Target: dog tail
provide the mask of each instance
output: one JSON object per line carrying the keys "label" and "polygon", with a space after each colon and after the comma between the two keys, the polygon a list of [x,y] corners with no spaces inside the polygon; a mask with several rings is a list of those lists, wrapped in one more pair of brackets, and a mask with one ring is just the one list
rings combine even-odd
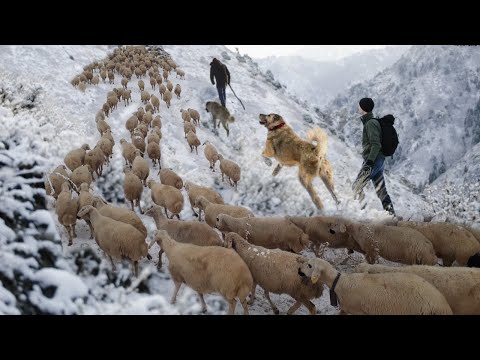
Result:
{"label": "dog tail", "polygon": [[235,120],[234,116],[230,116],[228,119],[229,122],[231,123],[235,122]]}
{"label": "dog tail", "polygon": [[307,137],[308,141],[313,142],[313,141],[317,142],[316,148],[318,152],[319,157],[325,157],[327,151],[328,145],[328,136],[325,131],[320,128],[316,127],[318,128],[309,129],[307,132]]}

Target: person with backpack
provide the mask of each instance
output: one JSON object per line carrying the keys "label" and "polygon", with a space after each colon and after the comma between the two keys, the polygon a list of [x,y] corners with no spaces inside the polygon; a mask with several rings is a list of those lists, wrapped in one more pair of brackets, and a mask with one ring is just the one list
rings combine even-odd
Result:
{"label": "person with backpack", "polygon": [[215,85],[214,77],[216,81],[216,85],[221,104],[224,107],[226,107],[226,86],[230,84],[230,74],[227,66],[222,63],[216,58],[214,58],[210,65],[211,66],[210,71],[210,79],[213,85]]}
{"label": "person with backpack", "polygon": [[374,118],[373,113],[374,103],[371,98],[364,98],[359,101],[359,111],[362,115],[361,120],[363,124],[362,147],[362,156],[364,160],[362,167],[352,187],[356,197],[358,196],[362,201],[364,197],[363,189],[370,179],[375,187],[377,195],[381,201],[384,209],[395,217],[394,207],[386,188],[384,176],[384,170],[385,156],[391,156],[398,145],[398,138],[395,130],[393,126],[394,119],[392,115],[388,115],[381,119]]}

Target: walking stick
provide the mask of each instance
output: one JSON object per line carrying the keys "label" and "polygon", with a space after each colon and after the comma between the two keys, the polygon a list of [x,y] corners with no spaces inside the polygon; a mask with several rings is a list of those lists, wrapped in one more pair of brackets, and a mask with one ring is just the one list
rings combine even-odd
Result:
{"label": "walking stick", "polygon": [[245,107],[242,102],[235,93],[230,84],[228,84],[235,97],[238,99],[244,109],[245,110],[246,110]]}

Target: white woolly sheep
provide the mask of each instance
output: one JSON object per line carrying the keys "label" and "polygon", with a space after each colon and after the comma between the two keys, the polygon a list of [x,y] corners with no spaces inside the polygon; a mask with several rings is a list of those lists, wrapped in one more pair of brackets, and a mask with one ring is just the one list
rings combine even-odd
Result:
{"label": "white woolly sheep", "polygon": [[480,315],[480,269],[474,269],[459,267],[447,268],[435,266],[418,265],[397,267],[391,267],[379,265],[370,265],[363,263],[356,267],[356,272],[368,273],[372,274],[377,273],[398,272],[415,274],[426,280],[442,293],[452,309],[453,314],[458,315]]}
{"label": "white woolly sheep", "polygon": [[163,95],[163,99],[167,106],[168,109],[171,105],[172,93],[170,91],[166,91]]}
{"label": "white woolly sheep", "polygon": [[183,181],[181,177],[176,174],[173,170],[169,169],[163,169],[158,172],[158,173],[160,180],[160,182],[164,185],[168,185],[176,188],[180,191],[183,187]]}
{"label": "white woolly sheep", "polygon": [[291,316],[302,304],[306,306],[312,316],[316,313],[316,307],[310,300],[320,297],[323,291],[323,284],[319,283],[313,284],[308,281],[303,280],[298,274],[298,259],[302,258],[301,256],[280,250],[270,250],[260,246],[251,245],[239,235],[233,232],[226,235],[226,239],[227,247],[232,247],[246,263],[253,277],[252,295],[249,304],[252,304],[255,298],[256,286],[258,285],[264,289],[264,294],[271,306],[275,314],[279,314],[279,310],[270,299],[269,293],[283,294],[287,294],[297,301],[289,308],[287,313]]}
{"label": "white woolly sheep", "polygon": [[82,183],[87,183],[89,187],[93,181],[92,174],[91,176],[92,171],[91,167],[88,165],[82,165],[74,170],[70,176],[70,179],[72,183],[76,186],[75,190],[78,192]]}
{"label": "white woolly sheep", "polygon": [[181,97],[181,92],[182,90],[180,84],[176,84],[174,91],[175,95],[177,95],[177,98],[180,99]]}
{"label": "white woolly sheep", "polygon": [[198,197],[202,196],[206,198],[211,203],[223,205],[224,201],[219,193],[212,189],[194,184],[193,182],[187,181],[184,186],[188,194],[189,200],[194,216],[198,216],[201,222],[201,208],[198,215],[194,209],[196,207],[196,201]]}
{"label": "white woolly sheep", "polygon": [[194,148],[195,148],[196,153],[198,156],[198,146],[202,145],[201,144],[201,143],[196,134],[196,133],[191,130],[187,133],[187,135],[186,137],[192,153]]}
{"label": "white woolly sheep", "polygon": [[146,188],[146,179],[148,178],[149,174],[149,166],[147,160],[144,159],[141,154],[139,150],[136,151],[136,156],[132,164],[132,171],[143,183]]}
{"label": "white woolly sheep", "polygon": [[124,157],[125,161],[125,165],[132,164],[135,158],[135,153],[137,149],[134,145],[126,141],[125,139],[120,139],[120,144],[122,148],[122,156]]}
{"label": "white woolly sheep", "polygon": [[161,159],[161,151],[159,143],[157,142],[152,141],[147,144],[147,153],[149,157],[152,160],[154,168],[157,163],[158,163],[159,168],[161,169],[160,161]]}
{"label": "white woolly sheep", "polygon": [[139,122],[137,117],[133,115],[126,121],[125,126],[128,131],[133,135],[133,132],[136,127],[137,127]]}
{"label": "white woolly sheep", "polygon": [[247,296],[253,284],[252,276],[245,262],[231,249],[215,246],[199,246],[191,244],[183,244],[175,241],[169,237],[167,232],[163,230],[158,230],[154,239],[160,246],[165,253],[169,261],[169,271],[175,284],[175,290],[170,303],[175,304],[178,291],[183,283],[197,291],[201,302],[203,312],[208,311],[203,297],[204,293],[216,292],[221,294],[229,304],[229,314],[234,314],[236,305],[236,297],[240,300],[244,310],[244,314],[248,314]]}
{"label": "white woolly sheep", "polygon": [[215,227],[223,233],[233,232],[238,234],[248,241],[249,243],[271,249],[279,249],[296,253],[300,253],[306,247],[310,244],[308,236],[303,231],[288,220],[280,217],[262,218],[257,217],[253,218],[249,217],[245,218],[235,218],[225,214],[218,214]]}
{"label": "white woolly sheep", "polygon": [[[223,246],[223,242],[215,231],[205,223],[201,223],[194,221],[183,221],[168,219],[163,215],[161,207],[153,205],[145,211],[145,215],[153,218],[158,230],[165,230],[175,241],[183,243],[189,243],[200,246]],[[163,253],[163,249],[160,249],[159,256],[158,268],[162,268],[162,262],[161,258]]]}
{"label": "white woolly sheep", "polygon": [[250,217],[254,218],[254,214],[248,209],[244,207],[240,206],[217,204],[213,203],[209,201],[203,196],[198,196],[195,202],[195,207],[197,207],[205,213],[205,220],[208,225],[215,228],[217,218],[219,214],[227,214],[233,217],[240,218]]}
{"label": "white woolly sheep", "polygon": [[310,278],[313,283],[319,281],[328,286],[338,299],[342,312],[357,315],[451,315],[452,311],[445,297],[432,285],[418,275],[406,273],[390,273],[378,274],[356,273],[351,274],[338,272],[334,267],[324,260],[316,258],[314,259],[298,258],[298,274],[303,277]]}
{"label": "white woolly sheep", "polygon": [[200,124],[200,114],[197,110],[189,108],[188,108],[187,112],[188,111],[192,120],[197,123],[198,127]]}
{"label": "white woolly sheep", "polygon": [[184,121],[184,130],[185,138],[187,138],[187,134],[191,131],[196,134],[196,130],[195,125],[190,122],[186,121]]}
{"label": "white woolly sheep", "polygon": [[96,241],[99,246],[109,257],[111,261],[113,269],[116,269],[112,258],[121,260],[124,256],[130,259],[135,275],[138,276],[138,261],[143,257],[148,257],[148,247],[144,235],[133,226],[102,215],[92,206],[85,206],[78,213],[79,217],[87,216],[92,224],[94,231]]}
{"label": "white woolly sheep", "polygon": [[[158,205],[164,208],[166,216],[173,219],[173,215],[180,219],[179,215],[183,208],[184,203],[184,199],[181,191],[172,186],[155,183],[152,179],[147,183],[151,191],[151,197],[153,202]],[[168,215],[167,209],[172,213],[171,218]]]}
{"label": "white woolly sheep", "polygon": [[60,165],[50,174],[46,174],[46,178],[44,183],[45,185],[46,194],[53,196],[56,200],[62,189],[62,184],[69,181],[69,176],[66,170],[66,165]]}
{"label": "white woolly sheep", "polygon": [[135,202],[138,207],[141,214],[143,213],[140,202],[143,189],[142,181],[132,172],[130,166],[125,166],[124,169],[125,178],[124,181],[124,192],[126,200],[130,201],[133,212],[134,210]]}
{"label": "white woolly sheep", "polygon": [[229,180],[231,186],[234,186],[236,190],[237,189],[237,185],[240,180],[241,174],[241,169],[239,165],[232,161],[224,158],[221,154],[218,154],[218,158],[220,163],[220,169],[222,176],[222,181],[224,181],[224,175],[226,175]]}
{"label": "white woolly sheep", "polygon": [[64,158],[64,162],[67,167],[72,171],[81,166],[84,165],[86,151],[91,149],[90,148],[88,144],[83,144],[79,149],[75,149],[67,153],[65,157]]}
{"label": "white woolly sheep", "polygon": [[210,165],[210,170],[211,168],[214,173],[215,171],[215,164],[219,159],[219,154],[217,150],[209,141],[205,141],[203,145],[205,146],[204,153],[204,154]]}
{"label": "white woolly sheep", "polygon": [[68,183],[62,183],[61,191],[57,199],[55,208],[59,223],[63,225],[67,232],[69,240],[68,246],[71,246],[73,243],[73,238],[76,238],[75,226],[76,226],[78,206],[78,198],[73,196],[70,190],[70,187]]}

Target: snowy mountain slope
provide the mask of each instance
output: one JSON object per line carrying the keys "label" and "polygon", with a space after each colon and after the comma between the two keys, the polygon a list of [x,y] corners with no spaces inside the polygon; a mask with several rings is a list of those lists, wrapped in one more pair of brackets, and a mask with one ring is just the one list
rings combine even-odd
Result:
{"label": "snowy mountain slope", "polygon": [[356,85],[337,97],[323,109],[325,123],[352,147],[359,145],[361,134],[361,126],[357,112],[358,100],[364,97],[372,97],[376,103],[374,113],[379,115],[394,114],[397,119],[396,124],[399,134],[400,146],[392,160],[391,173],[403,174],[405,183],[410,183],[415,191],[421,191],[425,184],[433,181],[444,171],[461,160],[474,141],[478,141],[478,116],[467,119],[468,114],[472,115],[477,104],[480,87],[480,48],[475,46],[413,46],[392,66],[365,83]]}
{"label": "snowy mountain slope", "polygon": [[[172,167],[184,179],[215,188],[221,192],[226,202],[250,207],[257,215],[314,214],[316,210],[306,192],[297,182],[297,169],[283,169],[280,175],[273,180],[270,169],[263,162],[260,156],[267,132],[258,123],[258,113],[280,113],[301,136],[318,121],[315,114],[310,114],[281,91],[276,91],[267,78],[248,60],[241,61],[222,46],[166,46],[165,49],[186,72],[186,80],[172,78],[172,82],[182,85],[182,99],[172,99],[172,107],[168,110],[163,102],[160,107],[162,119],[162,167]],[[9,181],[16,181],[12,174],[19,169],[19,160],[39,158],[37,166],[43,171],[50,171],[60,164],[68,151],[86,142],[93,146],[99,138],[94,119],[95,114],[106,99],[106,93],[120,83],[117,77],[115,85],[101,84],[97,87],[89,86],[84,94],[68,83],[87,63],[104,58],[109,50],[108,46],[30,46],[12,47],[0,47],[0,64],[2,84],[0,133],[5,146],[0,155],[16,159],[0,169],[0,174]],[[0,278],[5,289],[15,286],[4,284],[17,273],[29,280],[33,289],[22,289],[20,294],[5,290],[0,295],[11,305],[11,295],[30,307],[28,311],[54,313],[70,312],[91,314],[98,313],[200,313],[200,305],[191,289],[181,290],[176,307],[167,303],[174,288],[167,271],[157,272],[150,261],[144,260],[140,263],[143,281],[133,284],[127,264],[117,273],[113,273],[95,243],[88,239],[88,226],[81,220],[77,226],[78,237],[69,249],[64,229],[59,226],[49,197],[48,206],[49,214],[37,225],[29,221],[24,225],[38,232],[37,237],[46,238],[39,230],[45,224],[50,230],[55,223],[56,231],[49,235],[53,261],[43,265],[29,255],[15,253],[15,246],[26,238],[17,229],[15,236],[1,224],[0,252],[12,265],[12,271]],[[381,218],[386,216],[371,189],[367,192],[369,207],[363,211],[351,199],[350,185],[360,166],[361,158],[332,134],[327,155],[335,169],[336,191],[342,203],[338,209],[319,180],[314,182],[329,214],[339,213],[356,218]],[[202,117],[202,126],[197,132],[201,141],[210,140],[224,156],[238,162],[242,168],[242,177],[237,192],[221,181],[220,173],[211,173],[200,148],[199,155],[192,154],[184,138],[180,109],[188,107],[198,109]],[[135,76],[131,82],[133,104],[125,107],[122,102],[107,120],[112,128],[116,142],[113,160],[93,187],[94,192],[124,207],[122,164],[119,139],[129,137],[123,123],[140,104],[139,92]],[[208,115],[204,110],[205,101],[218,100],[215,88],[209,82],[209,61],[226,50],[232,60],[225,61],[232,75],[232,86],[247,108],[246,112],[227,89],[227,105],[237,120],[232,124],[230,139],[221,128],[218,138],[212,132]],[[398,212],[405,214],[413,213],[426,206],[421,198],[409,193],[409,189],[394,176],[387,181]],[[226,313],[226,304],[217,294],[205,297],[211,313]],[[335,309],[328,305],[328,294],[315,301],[320,313],[333,313]],[[272,296],[284,314],[293,301],[286,296]],[[252,308],[252,313],[262,314],[269,311],[269,304],[261,298]],[[185,195],[186,204],[181,216],[184,220],[193,218]],[[155,226],[150,218],[142,216],[151,236]],[[142,208],[151,203],[149,190],[143,192]],[[1,195],[8,201],[15,197],[14,187]],[[79,291],[61,287],[73,281],[78,283]],[[26,205],[27,218],[36,214],[33,208]],[[62,273],[43,271],[53,266]],[[151,169],[151,178],[158,180],[157,172]],[[53,299],[58,301],[51,303],[52,288],[56,289]],[[28,244],[35,248],[34,241],[29,237]],[[16,305],[12,304],[8,311],[15,312]],[[151,254],[157,260],[154,247]],[[35,259],[39,252],[32,250]],[[80,283],[87,285],[88,293]]]}
{"label": "snowy mountain slope", "polygon": [[350,86],[356,83],[370,79],[379,72],[394,64],[410,46],[393,46],[385,48],[365,51],[334,61],[317,61],[299,56],[293,56],[271,57],[257,60],[261,69],[265,71],[270,70],[281,83],[286,85],[288,91],[316,106],[324,106],[339,93],[346,90]]}

